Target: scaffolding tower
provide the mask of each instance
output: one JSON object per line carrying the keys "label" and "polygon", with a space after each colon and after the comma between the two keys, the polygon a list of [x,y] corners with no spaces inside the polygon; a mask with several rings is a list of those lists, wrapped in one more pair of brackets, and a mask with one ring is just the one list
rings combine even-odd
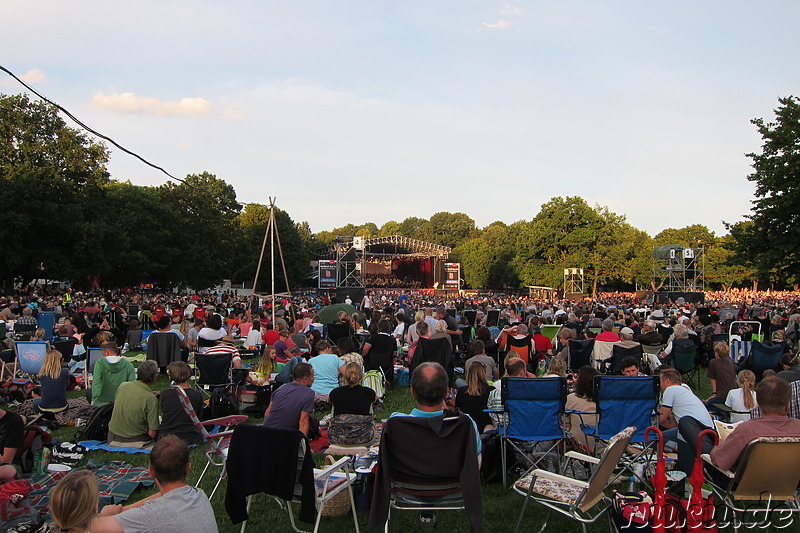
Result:
{"label": "scaffolding tower", "polygon": [[653,253],[653,281],[655,287],[661,286],[662,290],[673,292],[705,292],[705,264],[704,247],[689,247],[679,244],[668,244],[655,249]]}

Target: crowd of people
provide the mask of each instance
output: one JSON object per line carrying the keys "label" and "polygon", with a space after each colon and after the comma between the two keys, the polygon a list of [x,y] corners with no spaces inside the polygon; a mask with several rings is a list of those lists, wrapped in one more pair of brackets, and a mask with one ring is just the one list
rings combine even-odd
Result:
{"label": "crowd of people", "polygon": [[[90,347],[100,348],[102,356],[96,363],[87,399],[96,408],[115,402],[107,436],[111,447],[151,447],[151,468],[160,492],[154,497],[125,508],[109,505],[97,516],[96,482],[80,471],[65,477],[51,496],[53,520],[66,531],[116,531],[149,530],[147,525],[181,506],[198,510],[198,515],[217,526],[202,493],[185,485],[189,445],[202,443],[202,437],[185,412],[178,395],[185,394],[196,412],[202,412],[203,396],[190,385],[193,372],[188,364],[194,357],[227,355],[233,368],[245,370],[239,389],[272,386],[271,399],[263,414],[265,426],[298,430],[312,439],[320,434],[320,422],[312,413],[332,406],[332,415],[323,420],[332,444],[368,444],[374,437],[374,412],[383,391],[366,385],[365,373],[377,373],[389,388],[405,370],[411,373],[411,389],[418,406],[410,416],[435,417],[455,409],[471,418],[479,456],[482,444],[503,422],[501,376],[537,379],[538,375],[566,377],[570,385],[566,408],[579,413],[569,416],[566,424],[577,445],[596,454],[599,444],[581,429],[596,423],[597,411],[592,382],[604,369],[599,356],[583,367],[571,367],[570,340],[587,340],[626,348],[649,347],[642,358],[624,357],[618,371],[625,376],[657,375],[662,391],[658,420],[668,443],[678,454],[678,468],[689,474],[695,451],[691,437],[714,425],[713,416],[741,423],[711,455],[723,470],[735,465],[748,438],[758,433],[800,436],[800,421],[786,417],[791,403],[800,403],[787,384],[800,380],[797,351],[800,293],[740,291],[707,293],[705,302],[671,301],[659,304],[630,293],[600,294],[597,299],[576,301],[535,299],[522,295],[438,295],[429,290],[368,290],[360,301],[350,301],[357,312],[340,311],[332,322],[320,320],[321,309],[338,301],[332,295],[305,293],[271,303],[226,293],[164,294],[20,294],[0,299],[0,323],[10,335],[4,339],[3,361],[14,361],[14,340],[44,338],[37,318],[41,312],[54,312],[54,333],[33,393],[34,411],[62,410],[70,387],[85,385],[74,378]],[[757,376],[731,359],[728,344],[717,337],[729,333],[782,348],[781,366]],[[11,409],[0,409],[0,478],[11,479],[21,474],[14,458],[21,445],[22,419]],[[672,352],[690,346],[707,365],[712,395],[701,399],[670,364]],[[161,371],[174,385],[154,395],[151,388]],[[134,367],[123,353],[144,350],[148,358]],[[165,338],[176,347],[165,359],[155,345]],[[248,368],[241,361],[243,354],[257,356],[257,362]],[[559,329],[554,337],[543,334],[548,325]]]}

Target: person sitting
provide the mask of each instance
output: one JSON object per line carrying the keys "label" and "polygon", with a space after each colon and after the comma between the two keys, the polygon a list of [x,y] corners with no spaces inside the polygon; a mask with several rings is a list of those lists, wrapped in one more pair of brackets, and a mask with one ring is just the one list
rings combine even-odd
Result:
{"label": "person sitting", "polygon": [[[199,444],[203,442],[203,436],[195,426],[194,422],[186,413],[178,396],[180,392],[171,387],[160,392],[159,399],[162,417],[157,437],[158,441],[168,435],[176,435],[188,444]],[[168,367],[168,374],[170,381],[185,392],[196,414],[200,416],[204,403],[203,394],[190,386],[188,382],[193,373],[187,363],[180,361],[170,363]]]}
{"label": "person sitting", "polygon": [[559,348],[557,352],[558,357],[566,362],[570,362],[569,341],[577,337],[576,330],[568,327],[563,327],[557,332],[556,338]]}
{"label": "person sitting", "polygon": [[564,360],[557,357],[553,357],[550,361],[543,376],[541,377],[567,377],[567,370],[566,363]]}
{"label": "person sitting", "polygon": [[377,333],[369,337],[366,341],[362,350],[366,370],[382,370],[388,383],[394,385],[394,370],[393,359],[397,346],[395,339],[391,335],[391,325],[389,321],[385,319],[381,319],[377,325]]}
{"label": "person sitting", "polygon": [[738,373],[737,380],[739,387],[730,390],[726,396],[725,405],[731,410],[730,419],[732,423],[744,421],[751,419],[750,413],[757,405],[755,389],[755,374],[749,370],[743,370]]}
{"label": "person sitting", "polygon": [[90,470],[76,470],[69,473],[58,482],[49,493],[49,509],[51,517],[58,531],[65,533],[87,533],[90,521],[94,518],[97,512],[99,503],[99,487],[95,475]]}
{"label": "person sitting", "polygon": [[191,467],[188,445],[176,436],[170,435],[158,441],[153,448],[150,457],[150,466],[148,470],[155,480],[159,492],[151,496],[129,505],[108,505],[91,521],[88,531],[95,533],[154,533],[158,532],[185,533],[203,532],[216,533],[218,529],[213,509],[205,493],[201,489],[187,485],[186,478]]}
{"label": "person sitting", "polygon": [[661,334],[657,330],[657,324],[653,319],[645,320],[639,335],[634,339],[643,345],[650,346],[659,346],[663,344],[664,340]]}
{"label": "person sitting", "polygon": [[128,359],[118,356],[118,345],[114,342],[107,342],[102,345],[101,350],[102,356],[95,364],[93,375],[92,387],[87,392],[91,399],[91,405],[100,407],[114,401],[117,390],[122,383],[136,380],[136,370]]}
{"label": "person sitting", "polygon": [[126,342],[129,351],[138,351],[142,349],[142,331],[138,319],[134,318],[130,320],[128,331],[126,334]]}
{"label": "person sitting", "polygon": [[[348,338],[340,338],[337,342],[339,357],[343,363],[347,364],[353,362],[357,363],[362,370],[364,364],[363,356],[357,352],[355,345],[352,339]],[[340,376],[340,384],[345,384],[343,379]]]}
{"label": "person sitting", "polygon": [[264,414],[263,425],[267,427],[298,430],[310,438],[318,434],[318,420],[310,415],[314,410],[314,392],[311,388],[314,381],[314,369],[310,364],[302,362],[296,365],[293,370],[293,381],[281,386],[272,394],[271,401]]}
{"label": "person sitting", "polygon": [[[470,342],[467,352],[471,357],[467,359],[464,365],[464,369],[468,371],[474,361],[482,364],[485,370],[484,377],[484,381],[496,381],[499,377],[499,370],[495,361],[485,353],[485,344],[481,341],[476,339]],[[461,378],[457,378],[455,384],[456,388],[460,388],[467,385],[467,381]]]}
{"label": "person sitting", "polygon": [[361,385],[363,374],[361,366],[354,362],[345,364],[343,374],[345,384],[332,390],[329,396],[329,400],[332,406],[334,415],[344,414],[367,415],[371,414],[373,406],[377,399],[375,391],[373,389]]}
{"label": "person sitting", "polygon": [[289,346],[289,341],[290,335],[288,329],[283,329],[278,332],[278,340],[273,344],[276,351],[276,357],[279,362],[287,362],[290,358],[299,353],[299,349],[295,348],[293,351]]}
{"label": "person sitting", "polygon": [[202,354],[206,352],[211,347],[216,346],[218,341],[228,334],[222,327],[222,318],[219,314],[213,313],[206,319],[206,327],[203,327],[198,333],[198,352]]}
{"label": "person sitting", "polygon": [[42,413],[42,411],[56,411],[65,409],[68,405],[66,393],[70,377],[67,369],[62,366],[62,354],[58,350],[52,349],[46,353],[39,375],[39,379],[41,386],[41,397],[33,399],[33,409],[35,413]]}
{"label": "person sitting", "polygon": [[[462,412],[470,416],[482,433],[489,431],[495,428],[489,415],[485,410],[488,402],[489,395],[492,389],[489,385],[486,379],[486,374],[484,365],[479,361],[474,361],[466,366],[467,370],[467,375],[466,384],[458,388],[455,400],[455,406]],[[473,341],[472,344],[481,341]]]}
{"label": "person sitting", "polygon": [[110,446],[119,447],[144,448],[151,446],[157,435],[159,424],[159,407],[157,399],[150,387],[155,381],[159,370],[155,361],[150,360],[140,363],[137,369],[137,380],[121,384],[117,390],[111,419],[109,423],[108,440]]}
{"label": "person sitting", "polygon": [[336,355],[332,353],[332,346],[327,340],[320,340],[317,345],[318,354],[310,359],[309,362],[314,369],[315,378],[311,389],[315,392],[315,401],[327,402],[329,393],[339,385],[339,377],[344,370],[344,362]]}
{"label": "person sitting", "polygon": [[690,348],[695,347],[695,343],[689,339],[689,331],[687,327],[681,324],[678,324],[673,327],[673,336],[667,344],[663,352],[664,357],[671,355],[674,347],[679,346],[683,348]]}
{"label": "person sitting", "polygon": [[720,413],[720,404],[725,404],[729,391],[735,389],[737,377],[736,372],[736,366],[729,356],[729,348],[727,344],[723,342],[718,342],[713,346],[714,358],[709,361],[708,368],[708,376],[711,383],[712,394],[705,403],[711,412]]}
{"label": "person sitting", "polygon": [[[373,389],[361,385],[363,375],[361,365],[353,361],[344,366],[343,378],[346,383],[330,391],[329,400],[332,406],[332,417],[328,425],[328,436],[331,444],[356,445],[370,444],[374,437],[373,414],[373,406],[377,399],[376,393]],[[347,441],[342,440],[342,435],[347,435]]]}
{"label": "person sitting", "polygon": [[614,320],[610,318],[607,318],[602,321],[601,326],[602,331],[595,338],[596,341],[607,342],[617,342],[621,340],[618,334],[613,332],[614,326]]}
{"label": "person sitting", "polygon": [[672,368],[663,368],[660,372],[660,385],[663,393],[659,418],[659,424],[666,429],[663,433],[664,442],[674,450],[677,442],[678,462],[678,469],[690,476],[696,454],[697,436],[703,429],[714,429],[713,421],[703,402],[687,387],[682,386],[682,378],[679,372]]}
{"label": "person sitting", "polygon": [[16,454],[24,445],[24,423],[21,417],[17,413],[0,408],[0,480],[8,480],[13,479],[22,473],[20,466],[15,462]]}
{"label": "person sitting", "polygon": [[620,364],[622,371],[622,376],[630,377],[645,376],[645,374],[640,371],[640,360],[632,356],[628,356],[623,359]]}
{"label": "person sitting", "polygon": [[272,379],[272,375],[275,371],[277,363],[275,359],[275,350],[273,346],[265,346],[259,363],[255,370],[248,373],[247,382],[252,385],[261,386],[269,384]]}
{"label": "person sitting", "polygon": [[[496,380],[487,400],[487,409],[494,412],[491,416],[496,427],[507,424],[506,414],[502,413],[503,407],[501,397],[501,380]],[[513,377],[534,378],[535,375],[527,371],[525,362],[513,352],[510,352],[505,361],[504,366],[507,377]]]}
{"label": "person sitting", "polygon": [[800,359],[797,354],[787,353],[782,356],[781,361],[782,371],[777,373],[777,376],[785,380],[790,383],[796,381],[800,381]]}
{"label": "person sitting", "polygon": [[571,413],[567,421],[567,425],[575,441],[584,449],[593,453],[595,449],[595,441],[593,437],[584,433],[583,426],[596,426],[597,420],[596,411],[597,407],[594,395],[594,377],[600,374],[598,370],[589,364],[580,368],[574,385],[575,389],[572,393],[568,394],[565,406],[566,410],[572,410],[578,413]]}
{"label": "person sitting", "polygon": [[733,470],[737,465],[742,454],[750,442],[759,437],[800,437],[800,420],[787,417],[792,394],[791,384],[780,378],[772,376],[762,379],[755,389],[756,400],[761,412],[761,416],[741,423],[717,446],[710,452],[712,464],[722,470]]}

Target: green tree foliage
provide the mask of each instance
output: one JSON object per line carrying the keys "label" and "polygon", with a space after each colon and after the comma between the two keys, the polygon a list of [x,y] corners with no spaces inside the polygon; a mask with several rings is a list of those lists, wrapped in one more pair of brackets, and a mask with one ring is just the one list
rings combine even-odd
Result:
{"label": "green tree foliage", "polygon": [[800,99],[794,96],[779,99],[779,106],[775,111],[776,121],[766,123],[762,117],[751,121],[757,128],[763,140],[761,152],[746,154],[752,159],[754,171],[747,179],[757,184],[751,212],[747,217],[752,224],[728,225],[733,240],[729,245],[736,257],[732,261],[755,268],[761,278],[768,278],[771,282],[794,284],[800,282],[800,214],[798,207],[800,203]]}
{"label": "green tree foliage", "polygon": [[[276,226],[281,246],[279,251],[277,237],[274,244],[274,256],[270,254],[271,245],[269,236],[265,247],[263,260],[256,289],[261,294],[269,292],[271,284],[271,261],[274,257],[275,281],[275,291],[282,292],[286,287],[279,253],[282,249],[284,262],[289,280],[289,287],[293,290],[301,286],[308,269],[310,255],[309,250],[303,241],[304,235],[308,229],[308,224],[304,222],[299,224],[295,223],[285,211],[276,208],[275,215]],[[238,219],[242,237],[239,255],[238,267],[233,277],[236,282],[244,282],[247,288],[251,289],[269,218],[269,207],[261,204],[246,204]]]}
{"label": "green tree foliage", "polygon": [[108,182],[109,176],[106,167],[108,152],[102,144],[92,142],[77,130],[67,127],[54,108],[41,102],[31,100],[25,95],[8,96],[0,95],[0,182],[2,186],[4,206],[0,213],[0,238],[3,243],[3,252],[0,256],[0,283],[9,284],[16,277],[28,280],[37,277],[73,279],[86,273],[84,269],[91,260],[91,245],[95,242],[91,226],[82,229],[79,224],[94,220],[101,188]]}
{"label": "green tree foliage", "polygon": [[499,221],[491,224],[481,231],[480,236],[469,239],[464,242],[453,250],[453,255],[461,261],[466,284],[472,288],[490,288],[494,289],[515,288],[519,286],[519,278],[513,265],[513,259],[516,253],[514,236],[518,230]]}
{"label": "green tree foliage", "polygon": [[414,234],[408,236],[414,238],[453,248],[459,245],[466,240],[478,234],[474,220],[464,213],[437,212],[429,220],[422,223]]}
{"label": "green tree foliage", "polygon": [[170,266],[174,282],[183,283],[193,287],[206,287],[213,286],[230,274],[232,262],[236,260],[235,253],[239,236],[237,218],[242,206],[237,202],[234,188],[214,175],[206,172],[186,176],[185,183],[167,183],[159,188],[161,200],[173,208],[173,216],[161,223],[170,224],[176,235],[183,236],[170,244],[181,248],[182,253]]}

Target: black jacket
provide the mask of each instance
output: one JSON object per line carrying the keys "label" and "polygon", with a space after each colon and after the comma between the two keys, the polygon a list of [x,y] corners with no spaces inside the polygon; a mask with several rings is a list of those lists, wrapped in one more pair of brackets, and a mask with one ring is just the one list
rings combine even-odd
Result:
{"label": "black jacket", "polygon": [[472,532],[483,533],[483,509],[475,430],[471,419],[466,415],[446,412],[436,417],[394,416],[387,420],[381,436],[379,463],[374,488],[370,520],[370,527],[382,529],[388,518],[392,481],[420,482],[424,484],[458,481]]}
{"label": "black jacket", "polygon": [[[246,500],[247,496],[262,492],[288,501],[292,501],[298,470],[298,447],[301,441],[307,439],[301,431],[271,428],[255,425],[242,424],[235,427],[231,440],[226,466],[228,478],[225,506],[231,520],[235,525],[247,519]],[[304,522],[313,523],[316,517],[315,488],[313,469],[314,464],[310,447],[306,441],[306,453],[302,463],[298,481],[302,488],[299,518]]]}

